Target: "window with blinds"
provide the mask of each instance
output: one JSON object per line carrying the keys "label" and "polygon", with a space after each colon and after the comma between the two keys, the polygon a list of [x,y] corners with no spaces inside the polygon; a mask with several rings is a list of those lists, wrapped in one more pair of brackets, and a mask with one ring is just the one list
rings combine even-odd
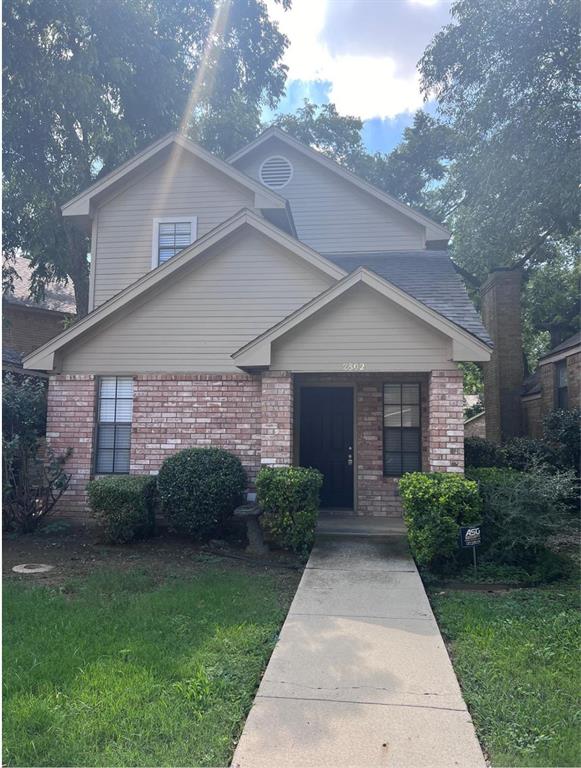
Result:
{"label": "window with blinds", "polygon": [[557,362],[555,367],[556,387],[556,393],[555,404],[558,409],[568,409],[568,388],[567,365],[567,359]]}
{"label": "window with blinds", "polygon": [[133,381],[131,377],[121,377],[111,376],[100,378],[98,396],[98,413],[97,436],[95,470],[96,474],[129,474],[133,395]]}
{"label": "window with blinds", "polygon": [[406,472],[421,471],[421,434],[420,411],[420,384],[384,384],[383,401],[384,475],[389,476],[399,476]]}
{"label": "window with blinds", "polygon": [[154,219],[154,226],[152,250],[152,267],[154,268],[164,263],[192,244],[197,236],[197,218],[182,218],[177,216],[163,219]]}

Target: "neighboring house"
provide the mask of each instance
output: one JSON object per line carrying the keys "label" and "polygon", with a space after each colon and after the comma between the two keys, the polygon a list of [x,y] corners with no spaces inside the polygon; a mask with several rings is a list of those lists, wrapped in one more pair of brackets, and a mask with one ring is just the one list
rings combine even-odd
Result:
{"label": "neighboring house", "polygon": [[31,268],[29,260],[21,256],[17,256],[14,261],[14,268],[17,274],[12,291],[4,293],[2,297],[2,372],[23,373],[22,358],[35,350],[62,332],[75,313],[75,304],[73,291],[69,286],[51,285],[46,287],[44,300],[38,303],[30,297]]}
{"label": "neighboring house", "polygon": [[487,361],[492,344],[445,250],[449,234],[444,228],[276,129],[270,129],[225,163],[177,133],[161,139],[65,205],[63,212],[91,230],[90,315],[25,359],[25,367],[50,372],[48,437],[56,449],[74,448],[69,467],[73,477],[65,505],[74,510],[83,506],[86,482],[97,473],[156,473],[166,456],[188,446],[221,446],[239,455],[252,484],[260,466],[298,464],[318,467],[324,472],[323,507],[366,515],[399,515],[397,481],[402,472],[413,470],[459,472],[463,471],[463,389],[459,361]]}
{"label": "neighboring house", "polygon": [[525,433],[533,437],[542,437],[542,426],[545,416],[554,409],[581,408],[581,332],[577,332],[540,358],[537,371],[524,382],[522,398]]}
{"label": "neighboring house", "polygon": [[[581,408],[581,332],[578,332],[550,350],[539,359],[538,366],[534,373],[525,378],[519,393],[521,406],[521,434],[535,438],[541,438],[543,434],[543,423],[547,414],[556,409]],[[465,435],[486,438],[486,410],[464,421]]]}

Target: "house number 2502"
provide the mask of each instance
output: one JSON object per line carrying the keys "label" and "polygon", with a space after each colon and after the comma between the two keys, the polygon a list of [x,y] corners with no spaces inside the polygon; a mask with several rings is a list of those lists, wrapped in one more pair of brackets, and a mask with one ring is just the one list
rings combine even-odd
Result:
{"label": "house number 2502", "polygon": [[366,367],[366,363],[350,362],[344,362],[342,365],[344,371],[364,371]]}

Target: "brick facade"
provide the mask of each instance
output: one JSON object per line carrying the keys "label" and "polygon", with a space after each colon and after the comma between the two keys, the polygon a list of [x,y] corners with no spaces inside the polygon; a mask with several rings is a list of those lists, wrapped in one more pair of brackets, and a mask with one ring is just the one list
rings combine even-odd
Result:
{"label": "brick facade", "polygon": [[500,442],[522,433],[520,396],[524,375],[522,347],[522,325],[520,307],[522,276],[521,270],[499,269],[491,274],[481,289],[482,315],[484,324],[495,344],[490,361],[483,364],[484,394],[487,439]]}
{"label": "brick facade", "polygon": [[261,405],[261,464],[273,466],[288,466],[292,464],[293,454],[293,407],[294,395],[292,374],[285,372],[269,371],[262,374]]}
{"label": "brick facade", "polygon": [[570,408],[581,408],[581,351],[567,357],[568,398]]}
{"label": "brick facade", "polygon": [[455,472],[462,473],[464,469],[463,381],[462,372],[458,370],[436,370],[431,372],[429,384],[429,399],[428,408],[429,412],[428,433],[428,470],[436,472]]}
{"label": "brick facade", "polygon": [[59,334],[63,332],[67,315],[61,312],[3,301],[2,309],[3,319],[3,331],[2,338],[3,348],[10,348],[20,352],[23,357],[32,352]]}
{"label": "brick facade", "polygon": [[239,457],[252,483],[260,466],[261,414],[261,377],[241,374],[183,374],[137,375],[134,380],[134,393],[130,472],[136,474],[156,474],[164,459],[171,454],[188,447],[220,447],[231,451]]}
{"label": "brick facade", "polygon": [[[356,424],[355,429],[355,448],[357,515],[399,516],[401,512],[397,478],[383,476],[383,383],[421,383],[422,470],[461,472],[463,467],[462,418],[462,375],[456,369],[425,374],[329,374],[293,377],[289,372],[267,372],[261,375],[239,374],[146,374],[134,377],[134,392],[130,471],[136,474],[156,473],[165,458],[176,451],[192,446],[220,446],[239,456],[248,474],[251,488],[261,464],[288,465],[298,461],[293,436],[298,425],[294,405],[295,394],[301,383],[348,384],[354,387]],[[96,377],[84,375],[61,375],[51,377],[49,392],[49,427],[47,437],[55,450],[74,449],[67,469],[73,474],[72,486],[61,503],[61,510],[81,511],[85,506],[85,487],[92,474],[96,394]]]}
{"label": "brick facade", "polygon": [[86,485],[91,476],[96,397],[96,378],[91,375],[68,375],[50,376],[48,393],[47,440],[53,450],[59,455],[71,447],[72,453],[65,467],[66,472],[71,474],[71,481],[68,489],[60,500],[58,506],[61,512],[74,512],[84,508],[86,504]]}

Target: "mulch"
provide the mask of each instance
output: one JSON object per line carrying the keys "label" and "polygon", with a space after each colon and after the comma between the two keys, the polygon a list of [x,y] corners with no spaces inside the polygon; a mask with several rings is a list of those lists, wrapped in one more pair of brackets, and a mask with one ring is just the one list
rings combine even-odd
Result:
{"label": "mulch", "polygon": [[[93,522],[52,518],[35,533],[20,535],[7,533],[3,537],[3,578],[21,582],[59,586],[71,579],[90,575],[103,569],[120,570],[146,569],[162,581],[168,573],[186,577],[207,566],[209,561],[214,561],[223,568],[258,568],[282,571],[300,568],[300,564],[293,556],[279,550],[272,551],[264,558],[249,557],[244,551],[245,543],[237,532],[230,533],[228,539],[201,544],[168,531],[165,526],[160,526],[154,537],[126,545],[112,545],[104,542],[99,529]],[[54,570],[37,574],[18,574],[12,571],[13,566],[24,563],[40,563],[54,566]]]}

